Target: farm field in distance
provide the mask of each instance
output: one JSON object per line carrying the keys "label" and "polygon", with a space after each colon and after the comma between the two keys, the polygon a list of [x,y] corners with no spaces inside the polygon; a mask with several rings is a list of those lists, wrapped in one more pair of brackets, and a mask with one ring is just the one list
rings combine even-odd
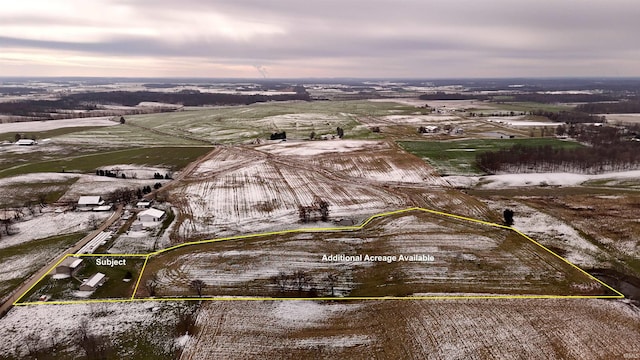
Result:
{"label": "farm field in distance", "polygon": [[[565,119],[592,118],[575,112],[578,95],[541,93],[547,82],[523,90],[511,83],[472,83],[441,85],[384,83],[343,84],[317,83],[255,85],[259,94],[308,94],[309,100],[265,101],[236,105],[147,104],[143,106],[97,103],[86,113],[109,110],[113,115],[93,118],[0,123],[0,290],[4,314],[0,313],[0,333],[9,335],[0,344],[1,359],[98,357],[143,359],[338,358],[425,358],[586,359],[619,358],[640,353],[640,261],[640,222],[640,163],[633,163],[634,131],[630,115],[613,114],[611,123],[571,123]],[[615,171],[567,165],[567,172],[544,172],[535,163],[522,171],[483,172],[475,156],[518,145],[567,151],[596,149],[592,137],[600,133],[617,138],[602,140],[606,147],[629,145],[629,164]],[[156,90],[159,95],[210,89],[203,85],[161,84]],[[99,344],[95,354],[82,341],[82,332]],[[38,141],[32,145],[15,145],[17,139]],[[225,84],[225,92],[248,86]],[[145,89],[138,83],[117,86]],[[365,261],[364,255],[381,257]]]}

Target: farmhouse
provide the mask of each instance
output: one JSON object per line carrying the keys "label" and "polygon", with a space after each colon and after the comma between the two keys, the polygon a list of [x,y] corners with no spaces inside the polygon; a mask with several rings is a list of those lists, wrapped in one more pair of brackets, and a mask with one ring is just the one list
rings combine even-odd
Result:
{"label": "farmhouse", "polygon": [[105,275],[105,274],[98,272],[85,281],[84,283],[80,285],[79,290],[82,291],[95,291],[98,287],[103,285],[106,281],[107,279]]}
{"label": "farmhouse", "polygon": [[79,210],[92,210],[96,207],[103,206],[105,202],[101,198],[100,196],[81,196],[78,201],[78,202],[77,206]]}
{"label": "farmhouse", "polygon": [[35,140],[31,139],[20,139],[14,144],[21,146],[32,146],[37,144],[37,142]]}
{"label": "farmhouse", "polygon": [[65,275],[74,276],[83,266],[83,259],[74,257],[67,257],[56,267],[54,273],[57,275]]}
{"label": "farmhouse", "polygon": [[138,221],[140,221],[144,223],[153,222],[158,222],[164,217],[165,213],[164,211],[153,208],[149,208],[149,209],[143,211],[138,214]]}

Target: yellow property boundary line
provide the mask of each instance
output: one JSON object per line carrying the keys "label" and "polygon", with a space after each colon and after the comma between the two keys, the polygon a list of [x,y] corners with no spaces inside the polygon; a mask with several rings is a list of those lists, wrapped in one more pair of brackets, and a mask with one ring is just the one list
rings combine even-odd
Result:
{"label": "yellow property boundary line", "polygon": [[[184,243],[147,254],[68,254],[57,263],[12,304],[18,306],[53,304],[80,304],[103,303],[117,303],[141,301],[186,301],[190,300],[229,301],[265,301],[298,300],[334,301],[339,300],[456,300],[471,299],[624,299],[623,294],[547,248],[515,228],[481,220],[429,209],[418,207],[413,207],[373,215],[357,226],[332,227],[324,228],[304,228],[227,237]],[[183,297],[151,298],[135,298],[138,289],[147,264],[150,257],[183,247],[225,241],[294,233],[323,232],[347,232],[360,230],[377,218],[404,213],[413,211],[421,211],[433,214],[505,229],[513,231],[520,235],[616,294],[616,295],[482,295],[458,295],[410,296],[399,297],[395,296],[349,297],[232,297]],[[63,261],[69,256],[82,257],[144,257],[145,261],[139,275],[131,298],[125,299],[102,299],[36,302],[28,302],[20,303],[21,299],[45,278]]]}

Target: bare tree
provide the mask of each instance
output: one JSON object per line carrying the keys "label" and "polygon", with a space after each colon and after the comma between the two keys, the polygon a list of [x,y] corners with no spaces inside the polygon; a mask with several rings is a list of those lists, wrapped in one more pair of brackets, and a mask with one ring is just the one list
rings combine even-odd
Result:
{"label": "bare tree", "polygon": [[193,334],[196,330],[195,326],[197,318],[198,304],[192,305],[188,303],[183,303],[175,308],[174,307],[174,312],[176,320],[175,335]]}
{"label": "bare tree", "polygon": [[297,292],[302,292],[304,289],[308,287],[311,279],[310,278],[304,271],[300,270],[296,270],[293,274],[292,283],[293,287],[299,291]]}
{"label": "bare tree", "polygon": [[198,296],[201,297],[202,297],[202,293],[206,285],[203,280],[197,279],[196,279],[191,281],[190,286],[193,290],[195,290]]}
{"label": "bare tree", "polygon": [[286,289],[288,284],[289,278],[283,271],[280,271],[273,279],[274,284],[275,284],[280,292],[284,292]]}
{"label": "bare tree", "polygon": [[156,274],[153,274],[149,279],[145,281],[145,287],[150,297],[152,297],[156,295],[158,286],[158,280]]}
{"label": "bare tree", "polygon": [[83,318],[80,323],[76,331],[76,344],[83,349],[86,355],[87,359],[108,359],[111,351],[108,338],[101,335],[95,335],[90,333],[89,331],[87,318]]}
{"label": "bare tree", "polygon": [[38,203],[41,205],[43,205],[47,204],[47,194],[46,192],[42,192],[37,194]]}
{"label": "bare tree", "polygon": [[87,225],[92,229],[94,230],[97,229],[100,223],[97,217],[93,214],[91,214],[88,219],[87,221]]}
{"label": "bare tree", "polygon": [[333,273],[329,273],[326,277],[325,279],[327,284],[327,287],[329,287],[331,292],[331,296],[335,296],[335,286],[337,282],[338,278],[338,276],[337,275]]}

